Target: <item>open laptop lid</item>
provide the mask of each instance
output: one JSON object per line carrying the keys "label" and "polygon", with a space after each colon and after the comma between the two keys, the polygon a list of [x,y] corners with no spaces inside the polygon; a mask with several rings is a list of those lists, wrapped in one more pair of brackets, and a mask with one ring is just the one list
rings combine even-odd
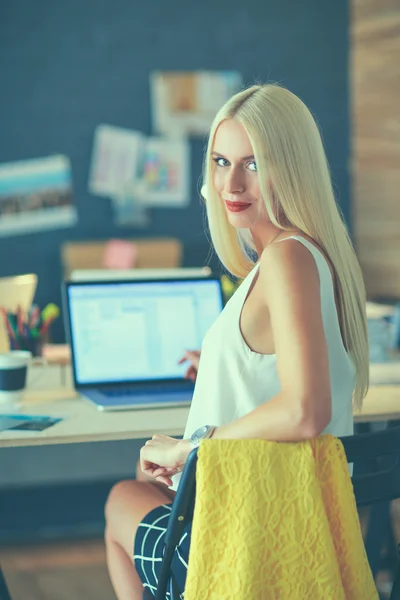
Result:
{"label": "open laptop lid", "polygon": [[76,389],[81,388],[124,385],[147,382],[155,383],[182,381],[187,365],[178,365],[178,361],[186,349],[200,349],[205,334],[223,308],[221,284],[218,278],[211,277],[203,279],[196,278],[127,280],[63,282],[63,300],[66,329],[71,349],[74,382]]}
{"label": "open laptop lid", "polygon": [[141,268],[121,270],[107,269],[76,269],[71,272],[69,278],[72,281],[101,281],[112,280],[151,279],[183,279],[213,276],[210,267],[190,268],[182,267],[184,268]]}

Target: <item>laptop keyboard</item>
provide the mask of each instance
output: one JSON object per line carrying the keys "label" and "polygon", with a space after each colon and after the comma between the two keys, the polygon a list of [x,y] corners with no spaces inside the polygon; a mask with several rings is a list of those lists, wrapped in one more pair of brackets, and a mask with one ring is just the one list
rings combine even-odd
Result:
{"label": "laptop keyboard", "polygon": [[140,393],[170,393],[181,392],[192,389],[194,385],[185,385],[185,383],[162,384],[158,385],[157,384],[151,385],[147,384],[145,385],[139,384],[132,387],[120,387],[106,390],[106,389],[101,392],[107,397],[134,396]]}

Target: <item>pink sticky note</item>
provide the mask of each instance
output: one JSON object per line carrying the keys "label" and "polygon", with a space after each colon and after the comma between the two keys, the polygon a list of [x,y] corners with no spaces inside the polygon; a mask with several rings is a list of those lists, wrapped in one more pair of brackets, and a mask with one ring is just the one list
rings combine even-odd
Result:
{"label": "pink sticky note", "polygon": [[135,267],[137,260],[137,248],[132,242],[116,239],[112,239],[107,242],[105,248],[103,259],[103,264],[105,268],[114,269],[130,269]]}

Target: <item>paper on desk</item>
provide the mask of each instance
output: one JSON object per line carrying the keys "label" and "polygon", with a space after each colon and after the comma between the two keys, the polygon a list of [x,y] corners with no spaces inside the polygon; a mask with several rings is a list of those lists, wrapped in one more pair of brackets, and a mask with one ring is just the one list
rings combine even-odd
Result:
{"label": "paper on desk", "polygon": [[46,416],[15,414],[7,414],[1,415],[0,413],[0,432],[8,430],[33,431],[42,431],[61,421],[63,419]]}

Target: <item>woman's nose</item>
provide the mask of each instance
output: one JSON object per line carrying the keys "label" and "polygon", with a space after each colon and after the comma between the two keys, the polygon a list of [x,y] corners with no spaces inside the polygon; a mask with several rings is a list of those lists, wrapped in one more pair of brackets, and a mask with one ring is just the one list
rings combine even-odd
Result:
{"label": "woman's nose", "polygon": [[227,193],[233,194],[238,193],[242,193],[245,189],[245,183],[243,175],[240,171],[240,169],[231,169],[227,174],[225,181],[225,189]]}

